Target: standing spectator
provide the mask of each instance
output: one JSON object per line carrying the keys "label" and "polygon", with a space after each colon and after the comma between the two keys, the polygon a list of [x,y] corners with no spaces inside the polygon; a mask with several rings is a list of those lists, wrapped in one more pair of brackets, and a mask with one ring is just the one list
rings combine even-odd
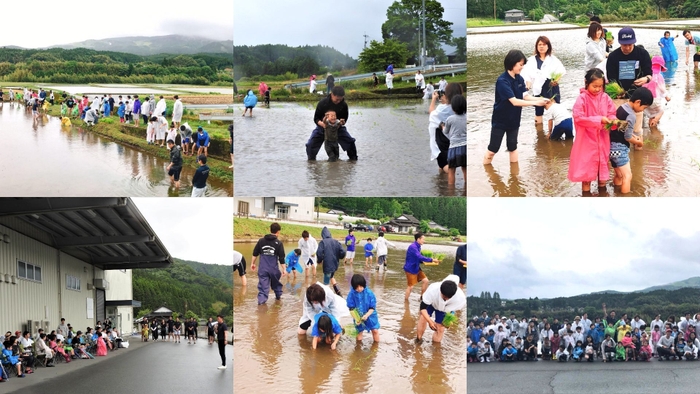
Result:
{"label": "standing spectator", "polygon": [[[197,130],[196,143],[198,150],[197,154],[200,155],[208,156],[208,148],[210,144],[210,140],[209,135],[200,125]],[[252,115],[252,109],[251,112]]]}
{"label": "standing spectator", "polygon": [[231,166],[229,166],[229,169],[233,169],[234,165],[234,142],[233,137],[234,125],[232,124],[228,126],[228,129],[230,134],[230,138],[229,140],[230,146]]}
{"label": "standing spectator", "polygon": [[223,316],[219,314],[217,318],[216,330],[218,347],[220,356],[223,364],[217,369],[222,370],[226,369],[226,358],[225,349],[227,342],[227,336],[228,328],[226,324],[223,319]]}
{"label": "standing spectator", "polygon": [[385,76],[385,82],[387,87],[388,93],[388,95],[390,95],[393,88],[393,79],[394,77],[393,72],[387,72]]}
{"label": "standing spectator", "polygon": [[416,91],[419,93],[421,93],[425,87],[425,79],[420,70],[418,70],[415,75]]}
{"label": "standing spectator", "polygon": [[312,75],[310,78],[310,84],[309,91],[311,94],[315,93],[317,84],[316,79],[316,75]]}
{"label": "standing spectator", "polygon": [[175,123],[175,128],[179,128],[183,114],[183,105],[178,95],[174,96],[175,101],[173,107],[172,122]]}
{"label": "standing spectator", "polygon": [[65,322],[65,318],[61,318],[60,323],[57,328],[57,333],[62,335],[65,337],[67,337],[68,333],[68,327]]}
{"label": "standing spectator", "polygon": [[142,105],[141,107],[141,102],[137,95],[135,95],[134,98],[133,109],[134,123],[136,127],[139,127],[140,117],[141,111]]}
{"label": "standing spectator", "polygon": [[326,85],[327,85],[326,94],[329,95],[335,85],[335,79],[331,73],[329,73],[327,74]]}
{"label": "standing spectator", "polygon": [[[268,85],[264,82],[260,82],[258,89],[260,96],[260,100],[264,100],[265,93],[268,89]],[[251,90],[247,91],[249,92],[249,93],[253,91]]]}
{"label": "standing spectator", "polygon": [[444,92],[447,85],[447,83],[444,76],[442,76],[438,84],[438,91],[440,92]]}

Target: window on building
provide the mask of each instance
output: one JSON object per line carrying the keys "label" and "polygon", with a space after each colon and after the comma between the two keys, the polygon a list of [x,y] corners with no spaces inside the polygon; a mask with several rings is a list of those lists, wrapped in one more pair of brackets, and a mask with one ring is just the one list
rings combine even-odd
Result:
{"label": "window on building", "polygon": [[72,276],[67,274],[66,277],[66,288],[70,290],[79,291],[81,290],[81,282],[80,278]]}
{"label": "window on building", "polygon": [[19,278],[28,280],[32,281],[41,282],[42,280],[42,274],[41,267],[22,261],[18,260],[18,264],[17,275]]}

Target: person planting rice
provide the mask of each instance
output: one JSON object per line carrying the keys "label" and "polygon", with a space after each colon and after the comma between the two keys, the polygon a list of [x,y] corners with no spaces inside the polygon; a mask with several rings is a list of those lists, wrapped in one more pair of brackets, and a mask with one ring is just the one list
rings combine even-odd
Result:
{"label": "person planting rice", "polygon": [[355,327],[357,334],[356,341],[362,341],[364,331],[371,331],[374,342],[379,342],[379,330],[380,326],[376,310],[376,298],[373,292],[369,289],[364,276],[360,274],[354,274],[351,279],[351,289],[348,295],[347,301],[347,305],[351,312],[355,321]]}
{"label": "person planting rice", "polygon": [[[420,315],[417,327],[417,333],[416,340],[421,342],[427,325],[436,332],[433,336],[432,341],[436,343],[441,342],[446,327],[442,324],[446,314],[452,312],[465,308],[466,304],[466,297],[463,291],[458,288],[459,276],[451,274],[446,277],[443,281],[431,284],[423,294],[420,306]],[[434,313],[435,319],[431,319]]]}

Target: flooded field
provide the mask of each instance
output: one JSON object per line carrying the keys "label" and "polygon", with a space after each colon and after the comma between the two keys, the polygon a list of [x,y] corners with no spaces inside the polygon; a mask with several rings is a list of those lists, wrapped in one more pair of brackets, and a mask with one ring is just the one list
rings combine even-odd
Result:
{"label": "flooded field", "polygon": [[285,195],[418,196],[463,195],[465,191],[463,177],[458,169],[456,187],[447,186],[447,175],[438,173],[437,163],[430,160],[428,125],[428,102],[412,100],[401,102],[349,102],[348,133],[355,138],[359,161],[350,162],[346,153],[341,150],[339,162],[328,162],[325,150],[321,147],[316,161],[307,161],[305,145],[314,127],[313,119],[316,103],[273,103],[271,109],[256,107],[252,117],[241,118],[243,106],[235,107],[236,120],[235,141],[237,153],[235,187],[239,195],[272,195],[281,193]]}
{"label": "flooded field", "polygon": [[[24,105],[5,103],[0,106],[0,139],[5,142],[5,148],[0,156],[0,195],[17,197],[24,196],[112,196],[116,195],[135,196],[191,196],[191,182],[195,169],[183,166],[180,189],[174,189],[166,170],[167,161],[111,141],[76,126],[63,128],[59,119],[55,117],[43,116],[34,121],[31,112],[26,112]],[[209,179],[206,196],[231,196],[233,192],[231,185]]]}
{"label": "flooded field", "polygon": [[[241,288],[237,272],[234,276],[234,391],[264,392],[284,387],[285,391],[298,393],[339,392],[345,393],[384,392],[466,393],[466,319],[463,313],[458,313],[460,323],[446,331],[442,344],[433,344],[429,341],[431,330],[427,330],[423,344],[415,344],[419,307],[420,288],[414,288],[410,302],[404,303],[406,283],[403,267],[406,250],[389,249],[388,271],[363,270],[364,261],[355,260],[354,267],[341,265],[335,276],[342,293],[346,296],[354,273],[364,274],[369,287],[377,296],[377,308],[380,324],[380,343],[373,345],[371,335],[366,335],[361,344],[356,344],[354,338],[343,335],[335,352],[325,345],[313,350],[311,335],[299,336],[296,331],[302,311],[302,300],[308,285],[315,282],[298,274],[296,281],[283,278],[284,292],[281,301],[275,301],[273,296],[264,306],[257,306],[257,273],[248,270],[248,288]],[[425,244],[422,249],[448,254],[439,266],[424,267],[424,271],[431,281],[440,281],[452,272],[456,247]],[[242,253],[249,263],[255,243],[235,243],[235,249]],[[318,266],[316,280],[323,281],[322,267]],[[297,248],[296,244],[285,244],[285,252]],[[341,326],[352,323],[349,317],[340,321]]]}
{"label": "flooded field", "polygon": [[[485,166],[481,162],[489,142],[496,79],[503,71],[503,60],[509,49],[520,49],[529,57],[533,53],[537,37],[544,34],[551,40],[554,53],[563,63],[568,72],[560,81],[563,106],[570,111],[584,83],[583,64],[586,34],[584,29],[553,32],[523,32],[515,34],[496,34],[470,35],[468,42],[468,65],[467,81],[468,117],[467,136],[469,196],[581,196],[581,183],[571,183],[567,178],[570,151],[574,141],[550,141],[542,130],[534,126],[534,107],[524,107],[518,141],[519,163],[510,165],[504,142],[491,167]],[[695,196],[700,194],[700,133],[697,126],[700,122],[700,114],[696,109],[700,101],[700,76],[685,64],[684,38],[680,37],[675,40],[681,63],[669,66],[669,71],[664,73],[671,101],[664,106],[665,113],[658,127],[646,133],[644,150],[631,152],[632,185],[630,196]],[[660,48],[656,45],[665,30],[635,29],[638,44],[642,45],[653,55],[660,55]],[[616,196],[610,180],[606,190],[594,193],[603,196]],[[618,28],[611,29],[617,38]]]}

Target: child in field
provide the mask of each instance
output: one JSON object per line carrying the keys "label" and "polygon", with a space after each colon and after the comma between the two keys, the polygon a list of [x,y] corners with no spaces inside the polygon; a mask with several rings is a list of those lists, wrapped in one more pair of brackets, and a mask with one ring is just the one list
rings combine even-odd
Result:
{"label": "child in field", "polygon": [[319,313],[314,317],[315,323],[312,329],[312,334],[313,340],[312,345],[313,349],[316,349],[318,342],[322,340],[331,345],[331,350],[335,350],[342,333],[342,329],[338,322],[333,315],[329,314],[324,311]]}
{"label": "child in field", "polygon": [[[167,133],[166,140],[166,142],[171,140],[174,142],[176,141],[177,133],[178,133],[176,128],[174,122],[171,122],[170,127]],[[168,150],[171,149],[168,145]]]}
{"label": "child in field", "polygon": [[558,140],[562,139],[566,140],[574,138],[573,131],[573,122],[572,117],[568,110],[561,104],[556,103],[554,100],[551,100],[545,103],[544,118],[548,125],[549,135],[549,140]]}
{"label": "child in field", "polygon": [[374,294],[367,286],[365,277],[360,274],[354,274],[351,279],[351,289],[346,300],[349,310],[355,309],[361,318],[360,324],[354,323],[358,333],[356,341],[362,341],[364,331],[371,331],[374,342],[379,342],[379,332],[380,324],[378,320],[378,316],[376,310],[376,298]]}
{"label": "child in field", "polygon": [[253,90],[248,90],[248,91],[244,99],[245,110],[242,116],[245,117],[246,112],[250,109],[250,117],[253,117],[252,112],[257,103],[257,99],[256,95],[251,91]]}
{"label": "child in field", "polygon": [[556,359],[561,362],[565,362],[567,361],[569,357],[569,353],[566,349],[564,344],[561,344],[559,348],[556,353]]}
{"label": "child in field", "polygon": [[478,351],[478,347],[476,343],[472,342],[471,342],[468,347],[467,356],[467,362],[469,363],[478,362],[478,354],[477,356]]}
{"label": "child in field", "polygon": [[124,103],[120,101],[119,104],[117,111],[120,121],[120,123],[125,123],[125,119],[126,107]]}
{"label": "child in field", "polygon": [[[634,91],[629,101],[618,108],[616,112],[617,119],[628,121],[627,127],[624,129],[610,130],[610,161],[615,172],[613,184],[621,187],[621,193],[625,194],[630,192],[632,176],[629,155],[630,142],[640,148],[644,145],[641,136],[641,122],[637,122],[637,114],[645,110],[653,101],[652,93],[647,88],[641,87]],[[635,135],[635,131],[639,131],[639,135]]]}
{"label": "child in field", "polygon": [[651,361],[652,355],[652,349],[647,339],[642,339],[641,344],[641,348],[639,352],[639,356],[638,357],[640,361]]}
{"label": "child in field", "polygon": [[327,111],[323,119],[324,127],[324,147],[327,154],[329,162],[334,162],[338,160],[339,156],[338,131],[342,127],[342,123],[337,118],[336,111]]}
{"label": "child in field", "polygon": [[658,45],[661,49],[662,55],[665,62],[674,62],[678,60],[678,55],[675,46],[674,39],[679,36],[671,37],[671,33],[669,31],[665,31],[663,37],[659,40]]}
{"label": "child in field", "polygon": [[293,278],[296,279],[296,272],[303,272],[303,269],[299,263],[299,257],[301,254],[301,249],[295,249],[289,252],[285,258],[286,273],[283,274],[286,275],[293,272]]}
{"label": "child in field", "polygon": [[364,247],[365,253],[365,269],[369,269],[372,263],[373,252],[374,246],[372,243],[372,238],[368,238],[366,243]]}
{"label": "child in field", "polygon": [[578,340],[580,341],[577,341],[572,353],[572,359],[577,362],[581,361],[584,355],[585,350],[584,350],[582,341]]}
{"label": "child in field", "polygon": [[448,117],[444,124],[441,125],[443,134],[450,140],[448,152],[448,184],[452,185],[455,184],[456,167],[461,167],[466,185],[466,100],[463,95],[459,94],[453,97],[451,101],[451,107],[455,114]]}
{"label": "child in field", "polygon": [[666,86],[664,78],[661,72],[666,72],[665,62],[663,58],[657,55],[652,58],[652,80],[643,86],[647,88],[651,91],[654,98],[652,104],[644,111],[645,119],[648,119],[648,126],[653,127],[657,125],[664,113],[663,106],[663,99],[667,102],[671,99],[666,90]]}
{"label": "child in field", "polygon": [[[268,87],[264,94],[264,101],[265,105],[269,108],[270,107],[270,103],[271,89],[272,88]],[[251,111],[251,117],[252,115],[252,109]]]}
{"label": "child in field", "polygon": [[615,116],[616,109],[612,100],[604,91],[604,85],[605,81],[603,73],[600,69],[595,68],[588,71],[585,76],[585,87],[577,99],[573,109],[573,118],[577,134],[571,152],[568,179],[573,182],[582,182],[582,192],[590,192],[590,181],[598,180],[599,189],[604,188],[609,178],[608,162],[610,154],[610,134],[605,127]]}

